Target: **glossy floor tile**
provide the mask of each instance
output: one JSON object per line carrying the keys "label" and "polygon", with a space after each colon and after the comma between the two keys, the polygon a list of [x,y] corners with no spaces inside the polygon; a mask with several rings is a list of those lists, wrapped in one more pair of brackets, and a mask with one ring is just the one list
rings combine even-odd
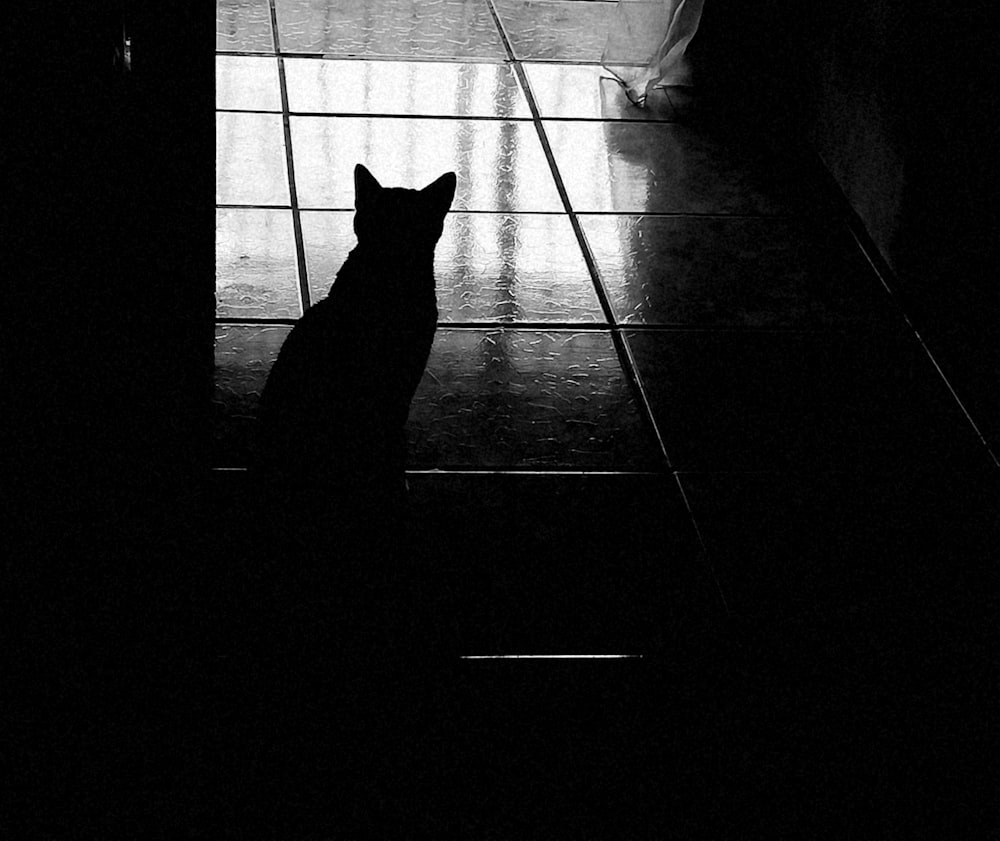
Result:
{"label": "glossy floor tile", "polygon": [[449,329],[439,328],[425,374],[412,403],[408,426],[411,467],[497,467],[599,469],[604,470],[655,469],[660,462],[656,444],[641,416],[608,332]]}
{"label": "glossy floor tile", "polygon": [[371,0],[362,4],[351,0],[275,0],[281,48],[284,52],[317,53],[341,56],[361,55],[370,56],[472,58],[505,60],[506,53],[485,0]]}
{"label": "glossy floor tile", "polygon": [[[699,633],[723,609],[700,555],[696,535],[676,483],[670,475],[607,474],[571,475],[469,473],[411,473],[408,480],[414,527],[411,549],[435,582],[428,582],[448,603],[447,593],[463,593],[441,612],[455,617],[455,632],[469,651],[484,654],[529,650],[534,645],[547,652],[647,652]],[[483,541],[483,523],[492,523],[490,541]]]}
{"label": "glossy floor tile", "polygon": [[223,109],[262,111],[281,111],[281,100],[276,57],[219,55],[216,59],[216,108]]}
{"label": "glossy floor tile", "polygon": [[217,50],[274,53],[274,44],[271,25],[270,7],[268,0],[216,0],[217,16]]}
{"label": "glossy floor tile", "polygon": [[768,218],[722,217],[715,218],[600,215],[580,215],[580,222],[619,323],[711,327],[857,327],[900,326],[901,318],[892,313],[888,296],[845,225],[833,222]]}
{"label": "glossy floor tile", "polygon": [[803,334],[791,333],[678,331],[629,331],[626,335],[673,467],[682,470],[843,470],[890,473],[919,468],[971,469],[981,464],[987,454],[914,337],[885,331],[875,336],[828,333]]}
{"label": "glossy floor tile", "polygon": [[290,202],[283,125],[279,114],[216,113],[216,195],[218,204],[287,205]]}
{"label": "glossy floor tile", "polygon": [[562,0],[493,0],[500,19],[517,59],[540,59],[597,62],[601,59],[615,7],[614,3],[594,2],[566,2]]}
{"label": "glossy floor tile", "polygon": [[[563,214],[538,214],[522,215],[454,212],[446,217],[444,231],[435,251],[435,272],[440,322],[545,322],[554,324],[572,322],[604,322],[604,315],[569,219]],[[306,211],[301,215],[311,299],[315,302],[325,297],[344,259],[357,242],[353,230],[353,211]],[[358,313],[358,319],[378,319],[379,313]]]}
{"label": "glossy floor tile", "polygon": [[509,65],[489,63],[371,61],[289,58],[284,63],[290,110],[294,112],[327,113],[516,118],[530,118],[530,111],[515,74]]}
{"label": "glossy floor tile", "polygon": [[815,177],[810,185],[807,173],[790,172],[790,162],[780,167],[777,160],[747,138],[707,128],[669,123],[659,124],[615,121],[596,123],[545,120],[543,125],[575,212],[739,214],[786,214],[806,211],[818,213]]}
{"label": "glossy floor tile", "polygon": [[628,99],[623,87],[602,66],[590,64],[531,63],[525,62],[523,67],[541,118],[559,118],[613,120],[668,121],[675,119],[670,100],[663,90],[656,90],[647,98],[645,107],[634,106]]}
{"label": "glossy floor tile", "polygon": [[256,409],[270,370],[291,327],[281,325],[269,326],[247,325],[217,325],[215,345],[215,379],[213,403],[214,458],[217,467],[246,467],[250,461],[256,425]]}
{"label": "glossy floor tile", "polygon": [[216,315],[220,318],[281,318],[298,317],[302,314],[294,233],[291,210],[245,209],[217,209],[216,236]]}
{"label": "glossy floor tile", "polygon": [[456,171],[458,183],[452,209],[505,212],[562,210],[562,204],[533,123],[527,122],[415,118],[292,117],[291,127],[299,205],[304,208],[351,209],[354,205],[353,169],[358,162],[363,162],[384,186],[422,188],[445,172]]}

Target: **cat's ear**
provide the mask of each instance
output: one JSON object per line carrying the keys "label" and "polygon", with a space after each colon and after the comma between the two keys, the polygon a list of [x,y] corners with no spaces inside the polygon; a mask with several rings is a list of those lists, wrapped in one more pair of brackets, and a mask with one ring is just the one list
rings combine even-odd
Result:
{"label": "cat's ear", "polygon": [[441,176],[422,190],[421,194],[432,202],[437,210],[443,214],[447,212],[453,202],[457,181],[454,171]]}
{"label": "cat's ear", "polygon": [[358,163],[355,168],[354,174],[356,197],[356,210],[370,203],[373,198],[383,189],[375,178],[364,165]]}

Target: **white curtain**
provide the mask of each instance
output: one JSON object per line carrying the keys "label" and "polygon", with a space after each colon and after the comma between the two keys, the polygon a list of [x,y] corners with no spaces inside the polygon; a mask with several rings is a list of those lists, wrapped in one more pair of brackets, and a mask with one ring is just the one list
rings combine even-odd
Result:
{"label": "white curtain", "polygon": [[699,25],[704,0],[618,0],[602,59],[602,65],[623,84],[631,101],[642,105],[648,90],[656,86],[691,85],[691,73],[685,52]]}

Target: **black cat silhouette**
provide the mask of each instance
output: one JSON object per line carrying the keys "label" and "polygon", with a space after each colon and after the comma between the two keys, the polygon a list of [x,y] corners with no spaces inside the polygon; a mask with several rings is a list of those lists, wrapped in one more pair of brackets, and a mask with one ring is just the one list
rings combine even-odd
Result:
{"label": "black cat silhouette", "polygon": [[291,330],[270,373],[260,401],[257,463],[262,480],[270,489],[274,509],[268,516],[294,518],[287,525],[287,537],[304,541],[312,548],[375,569],[380,552],[391,540],[405,504],[406,424],[410,403],[425,368],[436,329],[437,311],[433,266],[434,250],[455,193],[456,175],[449,172],[422,189],[384,188],[362,164],[355,166],[356,214],[353,222],[358,244],[349,254],[326,298],[310,308]]}
{"label": "black cat silhouette", "polygon": [[327,297],[309,309],[290,332],[271,371],[261,398],[254,475],[261,505],[256,510],[258,572],[250,577],[258,612],[248,620],[245,645],[258,653],[261,688],[260,751],[265,821],[273,821],[273,837],[304,837],[332,827],[349,837],[376,837],[370,826],[388,798],[401,798],[425,813],[424,798],[404,791],[426,765],[419,745],[433,742],[432,703],[433,671],[445,658],[437,629],[442,623],[421,560],[423,553],[406,538],[405,426],[411,401],[426,365],[437,325],[433,254],[456,189],[455,173],[445,174],[422,190],[382,187],[364,166],[355,167],[357,244],[340,269]]}

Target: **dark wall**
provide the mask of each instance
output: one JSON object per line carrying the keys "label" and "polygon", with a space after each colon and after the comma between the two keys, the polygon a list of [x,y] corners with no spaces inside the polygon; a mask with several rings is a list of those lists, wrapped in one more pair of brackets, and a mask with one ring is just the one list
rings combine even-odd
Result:
{"label": "dark wall", "polygon": [[797,4],[776,0],[752,4],[707,0],[701,33],[692,48],[705,85],[735,101],[746,113],[788,131],[800,133],[822,159],[889,267],[904,307],[980,427],[995,446],[1000,440],[997,321],[1000,308],[997,265],[998,250],[997,179],[991,155],[996,144],[997,64],[994,29],[986,22],[986,4],[954,11],[923,0],[844,0],[831,4]]}
{"label": "dark wall", "polygon": [[[5,43],[5,295],[4,299],[5,503],[3,606],[11,666],[5,679],[16,703],[8,748],[16,808],[3,819],[12,837],[186,837],[189,815],[178,781],[193,776],[179,734],[193,732],[194,678],[199,647],[192,607],[200,562],[194,551],[195,478],[203,468],[211,387],[214,292],[214,10],[211,3],[84,0],[72,3],[24,3],[9,11]],[[131,20],[136,58],[131,76],[116,70],[114,56],[124,14]]]}

